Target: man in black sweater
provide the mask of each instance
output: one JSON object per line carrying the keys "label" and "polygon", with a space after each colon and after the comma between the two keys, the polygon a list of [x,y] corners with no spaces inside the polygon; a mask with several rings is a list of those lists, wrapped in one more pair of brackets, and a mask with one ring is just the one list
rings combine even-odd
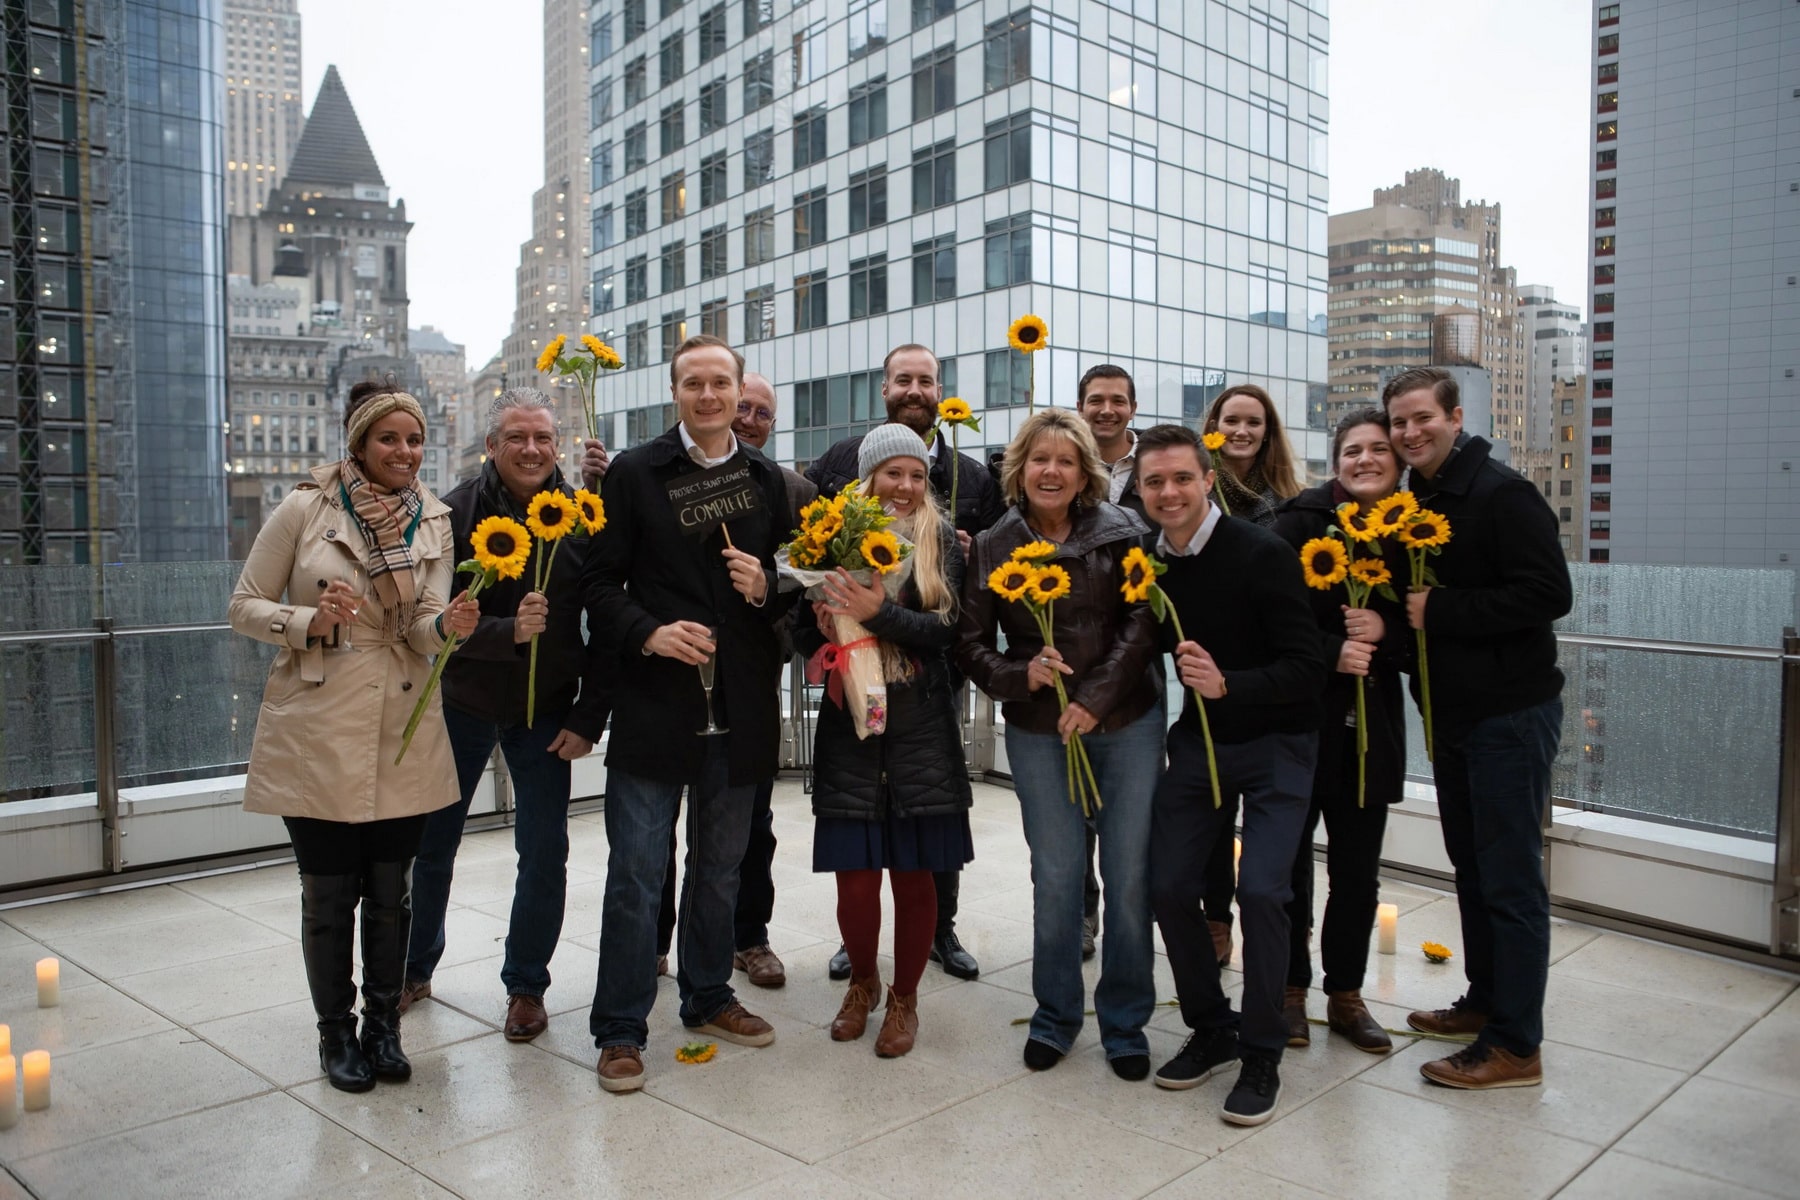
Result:
{"label": "man in black sweater", "polygon": [[[1241,1056],[1243,1068],[1221,1111],[1230,1124],[1259,1125],[1273,1116],[1279,1095],[1278,1065],[1288,1039],[1282,1008],[1288,956],[1291,871],[1307,815],[1318,736],[1318,701],[1325,673],[1321,642],[1293,550],[1273,533],[1224,515],[1208,502],[1214,466],[1197,433],[1182,426],[1158,425],[1140,433],[1137,445],[1137,481],[1149,519],[1161,528],[1154,551],[1168,566],[1160,581],[1188,640],[1177,641],[1172,620],[1163,624],[1163,638],[1186,688],[1182,713],[1168,735],[1169,767],[1155,795],[1150,873],[1153,909],[1167,949],[1184,1022],[1194,1031],[1180,1052],[1155,1074],[1158,1086],[1191,1089]],[[1243,796],[1243,839],[1238,881],[1244,972],[1241,1029],[1221,985],[1220,967],[1202,906],[1206,865],[1220,839],[1231,839],[1236,806],[1228,801],[1215,807],[1195,692],[1205,699],[1222,797]]]}
{"label": "man in black sweater", "polygon": [[1409,1024],[1426,1032],[1478,1035],[1469,1049],[1420,1067],[1427,1080],[1468,1089],[1540,1085],[1543,1005],[1549,958],[1549,901],[1542,868],[1542,826],[1562,725],[1562,684],[1552,623],[1572,607],[1572,588],[1552,511],[1536,488],[1520,474],[1492,460],[1487,440],[1463,435],[1458,386],[1448,371],[1427,367],[1402,372],[1383,389],[1393,445],[1409,469],[1411,489],[1420,503],[1448,519],[1452,537],[1432,561],[1438,585],[1407,595],[1408,622],[1425,633],[1432,697],[1435,783],[1444,845],[1455,869],[1468,991],[1449,1008],[1411,1013]]}

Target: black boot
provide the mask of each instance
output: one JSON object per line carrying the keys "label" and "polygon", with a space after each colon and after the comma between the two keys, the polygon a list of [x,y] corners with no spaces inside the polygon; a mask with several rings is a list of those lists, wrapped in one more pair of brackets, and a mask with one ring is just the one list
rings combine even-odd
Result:
{"label": "black boot", "polygon": [[411,921],[410,860],[397,862],[372,862],[365,865],[362,883],[363,1024],[360,1044],[376,1078],[385,1081],[408,1081],[413,1068],[401,1048],[399,1000],[403,984]]}
{"label": "black boot", "polygon": [[361,888],[360,876],[302,875],[302,951],[308,982],[318,1020],[320,1064],[333,1088],[351,1092],[365,1092],[375,1085],[375,1075],[357,1040],[354,1007],[357,992],[352,974],[354,915]]}

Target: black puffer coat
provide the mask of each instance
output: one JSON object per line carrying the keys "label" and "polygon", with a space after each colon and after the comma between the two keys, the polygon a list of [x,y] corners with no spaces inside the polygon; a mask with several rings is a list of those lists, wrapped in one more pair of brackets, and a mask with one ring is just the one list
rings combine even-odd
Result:
{"label": "black puffer coat", "polygon": [[[890,815],[904,818],[958,813],[971,808],[972,798],[954,703],[961,686],[953,681],[948,657],[957,637],[957,613],[953,607],[949,622],[932,613],[920,611],[917,589],[909,580],[897,601],[889,599],[865,626],[872,634],[913,654],[921,668],[909,684],[888,683],[887,731],[859,741],[850,712],[826,698],[820,706],[815,737],[812,807],[817,817],[875,821]],[[825,644],[810,603],[802,600],[794,612],[795,647],[808,657]],[[947,520],[940,529],[943,571],[953,596],[960,596],[964,566],[957,540]]]}

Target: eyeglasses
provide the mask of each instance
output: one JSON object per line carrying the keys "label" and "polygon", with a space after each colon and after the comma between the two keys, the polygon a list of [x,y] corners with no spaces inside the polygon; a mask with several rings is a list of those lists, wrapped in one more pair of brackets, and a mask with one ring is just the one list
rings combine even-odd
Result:
{"label": "eyeglasses", "polygon": [[740,401],[736,409],[738,417],[749,417],[763,423],[772,423],[776,417],[773,409]]}

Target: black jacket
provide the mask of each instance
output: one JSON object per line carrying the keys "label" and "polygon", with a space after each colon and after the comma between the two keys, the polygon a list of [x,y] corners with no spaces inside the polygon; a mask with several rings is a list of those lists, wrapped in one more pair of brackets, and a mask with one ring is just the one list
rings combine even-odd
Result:
{"label": "black jacket", "polygon": [[[565,535],[556,551],[546,595],[549,601],[548,627],[539,638],[537,682],[537,718],[561,721],[563,727],[591,741],[599,741],[609,713],[614,656],[583,642],[579,582],[591,545],[586,534]],[[477,597],[481,613],[475,633],[461,642],[445,666],[441,681],[444,702],[462,712],[508,727],[525,724],[530,644],[514,642],[514,614],[530,588],[537,565],[536,546],[521,580],[499,579]],[[442,498],[451,511],[457,563],[473,557],[471,535],[477,523],[490,516],[505,516],[524,524],[525,508],[507,491],[490,461],[478,477],[460,483]],[[558,470],[545,486],[573,494]],[[458,592],[467,581],[466,576],[457,582]]]}
{"label": "black jacket", "polygon": [[[1223,674],[1227,694],[1206,704],[1211,733],[1216,743],[1242,743],[1270,733],[1312,732],[1319,727],[1319,696],[1326,678],[1320,636],[1306,593],[1298,556],[1282,539],[1249,521],[1223,515],[1198,555],[1162,556],[1169,569],[1158,581],[1179,614],[1185,635],[1211,654]],[[1200,727],[1192,690],[1184,687],[1180,722],[1198,735]],[[1172,653],[1178,641],[1173,620],[1160,624],[1163,650]],[[1155,554],[1155,539],[1146,537],[1146,549]]]}
{"label": "black jacket", "polygon": [[697,667],[642,651],[650,635],[662,625],[684,618],[719,629],[713,706],[719,725],[726,726],[731,784],[743,785],[771,778],[777,770],[780,719],[777,683],[780,660],[775,624],[785,618],[793,596],[777,592],[773,553],[794,523],[781,470],[754,448],[738,444],[764,500],[762,509],[729,522],[733,545],[763,561],[767,587],[765,606],[756,608],[734,589],[720,556],[726,541],[718,529],[699,541],[680,532],[666,489],[675,478],[702,470],[686,453],[678,425],[651,441],[622,453],[609,467],[602,487],[608,523],[597,539],[580,582],[594,640],[621,658],[614,696],[613,729],[607,765],[663,782],[695,783],[704,755],[705,698]]}
{"label": "black jacket", "polygon": [[[1058,546],[1053,562],[1070,572],[1071,595],[1054,603],[1054,645],[1074,672],[1064,680],[1070,700],[1090,710],[1103,733],[1121,729],[1161,702],[1162,677],[1151,668],[1156,642],[1155,621],[1147,605],[1127,605],[1122,598],[1122,558],[1145,534],[1145,525],[1133,514],[1107,502],[1077,509],[1069,538]],[[1016,506],[976,539],[964,584],[957,664],[978,687],[1002,704],[1006,721],[1034,733],[1054,733],[1061,714],[1056,690],[1046,687],[1032,693],[1027,682],[1029,663],[1043,644],[1034,618],[1024,604],[1005,601],[988,588],[989,573],[1009,559],[1013,550],[1037,539]],[[1006,636],[1006,650],[997,649],[1000,632]]]}
{"label": "black jacket", "polygon": [[[1530,707],[1559,696],[1563,685],[1552,624],[1572,608],[1572,585],[1559,540],[1556,517],[1536,487],[1516,471],[1491,459],[1488,440],[1470,436],[1454,451],[1432,481],[1412,472],[1412,489],[1421,504],[1449,519],[1453,536],[1438,556],[1426,559],[1439,580],[1425,606],[1426,637],[1435,729],[1454,735],[1481,720]],[[1421,684],[1415,673],[1411,691],[1418,698]]]}
{"label": "black jacket", "polygon": [[[955,705],[960,693],[960,680],[953,680],[949,659],[957,634],[957,611],[953,606],[948,623],[935,614],[919,611],[917,589],[909,581],[897,602],[889,599],[864,627],[876,636],[913,654],[919,671],[909,684],[888,684],[887,732],[858,740],[850,712],[827,700],[820,705],[815,738],[812,807],[818,817],[882,820],[890,813],[905,818],[962,812],[971,806],[972,798]],[[959,596],[965,567],[955,534],[945,521],[941,531],[941,558],[946,583]],[[795,647],[809,656],[825,644],[809,602],[794,609]]]}
{"label": "black jacket", "polygon": [[[1367,605],[1382,616],[1386,634],[1376,650],[1364,688],[1364,706],[1368,729],[1368,753],[1365,768],[1367,802],[1396,803],[1402,799],[1405,771],[1405,712],[1400,680],[1412,641],[1403,606],[1372,593]],[[1325,670],[1318,755],[1312,795],[1322,803],[1356,799],[1355,738],[1356,677],[1336,670],[1339,655],[1346,637],[1342,608],[1348,597],[1341,585],[1328,589],[1305,589],[1321,635]],[[1326,536],[1328,527],[1336,523],[1336,506],[1350,498],[1331,483],[1302,491],[1279,508],[1271,530],[1298,552],[1308,540]],[[1405,591],[1405,554],[1391,541],[1383,547],[1397,596]],[[1349,762],[1348,775],[1340,768]]]}
{"label": "black jacket", "polygon": [[[956,528],[974,535],[992,526],[1005,509],[998,489],[984,464],[959,451],[958,460]],[[858,477],[858,456],[863,435],[857,435],[836,442],[807,469],[806,476],[825,496],[835,496],[843,486]],[[928,465],[928,477],[942,507],[947,508],[952,484],[948,454],[941,450]]]}

